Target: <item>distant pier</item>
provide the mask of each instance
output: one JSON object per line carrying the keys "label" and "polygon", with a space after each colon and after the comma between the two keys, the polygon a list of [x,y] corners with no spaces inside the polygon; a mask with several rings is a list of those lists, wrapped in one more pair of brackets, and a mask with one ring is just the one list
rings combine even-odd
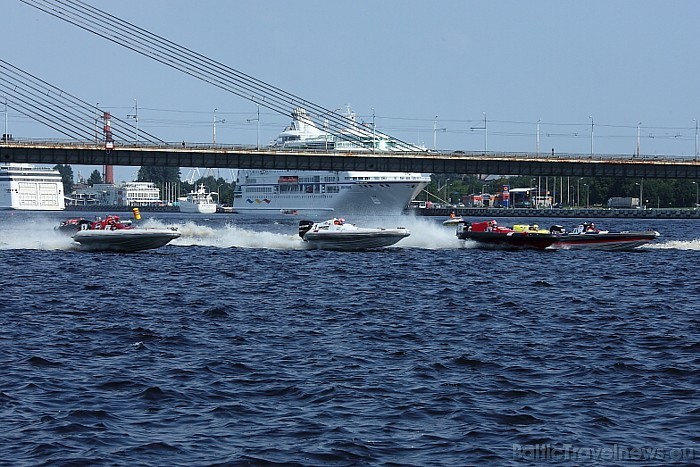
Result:
{"label": "distant pier", "polygon": [[519,217],[540,218],[544,217],[561,218],[631,218],[654,219],[700,219],[700,209],[674,209],[670,208],[626,209],[584,208],[544,208],[540,209],[524,208],[509,209],[505,208],[416,208],[409,211],[419,216],[428,216],[449,217],[451,213],[467,218],[481,217],[485,218],[502,217]]}

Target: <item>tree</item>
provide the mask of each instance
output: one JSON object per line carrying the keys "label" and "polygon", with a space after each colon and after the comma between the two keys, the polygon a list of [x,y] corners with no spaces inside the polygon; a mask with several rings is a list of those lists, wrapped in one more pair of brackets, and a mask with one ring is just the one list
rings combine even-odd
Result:
{"label": "tree", "polygon": [[62,181],[64,189],[64,194],[72,193],[73,189],[73,173],[72,169],[70,165],[63,165],[59,164],[54,167],[55,171],[56,169],[61,175]]}
{"label": "tree", "polygon": [[96,184],[102,184],[103,180],[101,174],[98,170],[93,170],[87,181],[88,185],[93,186]]}
{"label": "tree", "polygon": [[158,185],[166,183],[180,183],[180,172],[178,167],[142,166],[139,170],[137,177],[137,181],[144,182],[153,182]]}

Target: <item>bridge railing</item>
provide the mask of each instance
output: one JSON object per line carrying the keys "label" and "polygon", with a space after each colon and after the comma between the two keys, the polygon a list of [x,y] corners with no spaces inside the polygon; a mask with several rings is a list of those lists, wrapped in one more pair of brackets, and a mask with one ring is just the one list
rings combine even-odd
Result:
{"label": "bridge railing", "polygon": [[[686,163],[699,161],[692,155],[666,155],[604,154],[558,153],[553,154],[543,153],[504,151],[473,151],[451,150],[397,151],[368,151],[330,151],[333,155],[354,155],[390,157],[395,156],[399,157],[472,158],[488,158],[510,160],[538,160],[549,161],[553,160],[598,161],[625,161],[629,162],[652,161],[656,163],[671,162],[681,162]],[[115,140],[114,147],[123,149],[136,150],[214,151],[242,151],[254,153],[268,154],[272,152],[282,154],[330,154],[326,149],[295,149],[272,146],[262,146],[242,144],[220,144],[189,142],[175,142],[162,144],[121,142]],[[0,140],[0,146],[27,147],[57,147],[81,149],[104,149],[104,142],[49,139],[14,138],[9,140]]]}

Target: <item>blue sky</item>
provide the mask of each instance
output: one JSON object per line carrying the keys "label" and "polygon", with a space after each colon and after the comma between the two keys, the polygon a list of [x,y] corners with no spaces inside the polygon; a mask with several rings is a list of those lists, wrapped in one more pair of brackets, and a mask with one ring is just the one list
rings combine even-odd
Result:
{"label": "blue sky", "polygon": [[[698,32],[700,1],[514,1],[471,1],[357,0],[353,1],[209,0],[198,2],[179,0],[92,0],[91,5],[331,110],[351,105],[361,120],[370,121],[374,110],[377,128],[403,140],[443,150],[482,150],[484,143],[483,119],[486,113],[489,151],[535,151],[537,121],[540,125],[540,151],[589,153],[591,116],[594,122],[594,152],[631,154],[636,150],[638,125],[642,154],[694,155],[695,119],[700,118],[700,52]],[[211,142],[213,110],[217,109],[216,143],[256,143],[255,105],[118,46],[15,0],[3,1],[4,40],[3,59],[87,101],[97,103],[122,119],[134,112],[134,99],[138,100],[140,128],[169,141]],[[9,131],[17,137],[55,138],[61,135],[9,112]],[[289,122],[290,118],[261,109],[260,143],[270,142]]]}

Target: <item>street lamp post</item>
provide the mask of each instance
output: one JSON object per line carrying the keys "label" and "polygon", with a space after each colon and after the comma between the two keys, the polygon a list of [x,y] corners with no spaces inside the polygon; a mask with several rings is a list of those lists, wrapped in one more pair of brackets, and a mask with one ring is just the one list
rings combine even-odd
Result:
{"label": "street lamp post", "polygon": [[434,146],[434,150],[436,150],[436,141],[437,127],[437,123],[438,115],[436,115],[434,121],[434,132],[433,130],[434,136],[433,140]]}
{"label": "street lamp post", "polygon": [[593,143],[594,125],[594,121],[593,116],[589,116],[589,117],[591,121],[591,132],[590,151],[590,155],[593,156]]}
{"label": "street lamp post", "polygon": [[220,188],[226,184],[224,182],[223,184],[219,184],[217,187],[217,196],[218,200],[217,200],[219,205],[223,205],[221,197],[221,193]]}
{"label": "street lamp post", "polygon": [[639,157],[640,155],[640,127],[642,123],[643,122],[639,122],[637,126],[637,137],[636,156]]}
{"label": "street lamp post", "polygon": [[97,102],[95,108],[96,112],[95,119],[95,143],[98,144],[99,142],[99,120],[100,116],[99,107],[99,102]]}
{"label": "street lamp post", "polygon": [[590,188],[588,184],[584,184],[584,186],[586,190],[586,208],[589,208],[590,204],[589,202]]}
{"label": "street lamp post", "polygon": [[216,124],[219,123],[224,123],[226,119],[217,120],[216,116],[216,112],[219,108],[215,108],[213,114],[212,138],[212,140],[213,145],[216,145]]}
{"label": "street lamp post", "polygon": [[643,197],[643,178],[642,180],[641,178],[640,183],[635,183],[636,186],[637,184],[640,188],[640,193],[639,198],[642,210],[643,208],[644,210]]}
{"label": "street lamp post", "polygon": [[376,109],[372,108],[372,151],[374,154],[376,147],[376,134],[375,115],[375,110]]}
{"label": "street lamp post", "polygon": [[139,131],[138,122],[138,108],[137,99],[134,99],[135,103],[135,113],[133,114],[128,114],[127,117],[130,118],[134,118],[135,120],[135,144],[138,145],[138,135]]}
{"label": "street lamp post", "polygon": [[253,121],[257,122],[256,135],[256,149],[260,150],[259,141],[259,134],[260,122],[259,103],[257,106],[257,115],[255,119],[247,119],[248,124],[249,123]]}
{"label": "street lamp post", "polygon": [[450,179],[448,177],[445,181],[444,197],[444,201],[447,203],[448,203],[447,198],[447,192]]}
{"label": "street lamp post", "polygon": [[694,208],[695,206],[696,210],[699,206],[699,191],[700,187],[696,181],[693,181],[692,184],[694,184],[696,187],[696,200]]}
{"label": "street lamp post", "polygon": [[445,127],[441,128],[437,128],[437,123],[438,115],[435,116],[434,125],[434,150],[437,150],[436,141],[436,135],[438,131],[446,132],[446,128]]}
{"label": "street lamp post", "polygon": [[583,178],[579,178],[577,181],[577,192],[576,201],[577,207],[579,207],[581,206],[580,189],[580,183],[582,179]]}
{"label": "street lamp post", "polygon": [[484,119],[484,123],[483,127],[471,127],[470,130],[483,130],[484,132],[484,154],[486,154],[488,150],[488,136],[487,123],[486,112],[483,112]]}
{"label": "street lamp post", "polygon": [[697,162],[698,158],[698,120],[696,119],[694,119],[695,127],[695,159]]}
{"label": "street lamp post", "polygon": [[4,125],[3,142],[7,142],[9,138],[8,131],[8,119],[7,102],[7,98],[5,95],[4,102]]}
{"label": "street lamp post", "polygon": [[487,119],[486,112],[483,112],[484,120],[484,124],[485,144],[485,148],[484,152],[487,153],[488,151],[488,136],[487,123]]}

